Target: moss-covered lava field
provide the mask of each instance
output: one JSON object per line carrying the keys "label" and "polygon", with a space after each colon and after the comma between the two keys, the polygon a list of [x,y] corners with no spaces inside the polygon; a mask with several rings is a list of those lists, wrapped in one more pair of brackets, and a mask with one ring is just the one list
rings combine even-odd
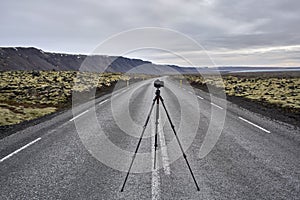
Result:
{"label": "moss-covered lava field", "polygon": [[81,92],[88,91],[93,88],[95,88],[99,91],[104,91],[113,86],[117,81],[132,81],[143,78],[143,75],[135,76],[124,75],[120,73],[94,73],[70,71],[7,71],[3,72],[0,72],[0,90],[1,88],[0,97],[0,126],[17,124],[24,121],[34,119],[57,111],[70,106],[73,91]]}

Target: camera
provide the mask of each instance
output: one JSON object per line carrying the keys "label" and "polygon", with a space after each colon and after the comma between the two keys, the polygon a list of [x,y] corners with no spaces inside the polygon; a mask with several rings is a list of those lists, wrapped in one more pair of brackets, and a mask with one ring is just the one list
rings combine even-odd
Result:
{"label": "camera", "polygon": [[154,81],[154,87],[158,88],[163,87],[164,87],[164,82],[158,79]]}

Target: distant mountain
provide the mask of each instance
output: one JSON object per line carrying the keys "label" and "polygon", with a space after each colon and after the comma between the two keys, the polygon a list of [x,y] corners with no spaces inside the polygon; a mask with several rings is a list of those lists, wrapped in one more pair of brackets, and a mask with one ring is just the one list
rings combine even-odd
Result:
{"label": "distant mountain", "polygon": [[291,67],[287,68],[277,67],[256,67],[238,66],[206,67],[197,68],[191,67],[181,67],[174,65],[160,65],[152,63],[151,62],[138,59],[133,59],[122,57],[99,55],[79,55],[56,53],[45,52],[39,49],[31,47],[27,48],[21,47],[14,48],[9,47],[0,48],[0,71],[17,70],[39,70],[76,71],[81,67],[81,70],[88,71],[102,72],[107,65],[106,72],[122,72],[150,74],[162,75],[167,74],[174,74],[178,73],[183,74],[199,74],[199,72],[203,74],[212,74],[218,72],[223,74],[240,72],[283,71],[300,71],[300,67]]}
{"label": "distant mountain", "polygon": [[196,72],[195,68],[183,68],[176,66],[172,65],[160,65],[154,64],[148,61],[144,61],[139,59],[133,59],[122,57],[98,55],[77,55],[45,52],[39,49],[31,47],[27,48],[22,47],[14,48],[4,48],[0,48],[0,71],[17,70],[50,70],[65,71],[70,70],[77,71],[81,66],[85,66],[80,70],[89,71],[94,71],[96,72],[103,71],[104,67],[108,66],[105,70],[107,72],[123,72],[151,74],[164,74],[185,73],[194,73]]}
{"label": "distant mountain", "polygon": [[[7,70],[71,70],[78,70],[83,62],[87,57],[86,55],[77,55],[67,54],[53,53],[45,52],[39,49],[33,48],[32,47],[28,48],[19,47],[17,48],[0,48],[0,65],[2,71]],[[110,67],[110,71],[119,71],[123,72],[134,67],[138,65],[145,64],[149,64],[151,62],[148,62],[136,59],[131,59],[120,57],[99,56],[90,56],[88,60],[91,65],[91,68],[95,70],[99,66],[103,66],[111,62],[115,59],[117,59],[114,63],[114,65]],[[95,62],[91,63],[92,59]]]}

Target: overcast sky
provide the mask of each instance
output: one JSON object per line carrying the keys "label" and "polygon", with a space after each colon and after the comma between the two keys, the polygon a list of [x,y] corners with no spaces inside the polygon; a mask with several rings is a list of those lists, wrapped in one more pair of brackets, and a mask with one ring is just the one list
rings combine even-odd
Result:
{"label": "overcast sky", "polygon": [[[46,51],[90,54],[102,41],[115,34],[130,29],[144,27],[160,27],[173,29],[189,36],[194,39],[204,47],[217,65],[288,66],[300,66],[300,0],[271,0],[267,1],[259,0],[133,0],[69,0],[1,0],[0,5],[0,46],[32,46],[40,48]],[[166,63],[184,65],[180,60],[163,54],[148,55],[145,53],[134,55],[158,63]],[[190,54],[187,49],[185,54]],[[198,65],[204,64],[199,61]]]}

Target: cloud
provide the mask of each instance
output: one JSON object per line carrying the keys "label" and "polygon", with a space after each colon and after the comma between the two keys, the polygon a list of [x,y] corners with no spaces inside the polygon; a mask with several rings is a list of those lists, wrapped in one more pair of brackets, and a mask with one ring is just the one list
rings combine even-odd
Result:
{"label": "cloud", "polygon": [[[243,65],[254,63],[268,65],[280,65],[285,62],[295,65],[299,65],[299,59],[294,51],[276,52],[269,52],[262,57],[259,53],[247,54],[252,59],[245,59],[245,55],[238,51],[243,51],[267,48],[283,48],[295,45],[300,45],[300,25],[300,18],[299,13],[300,1],[294,0],[275,0],[271,1],[251,0],[240,1],[236,0],[161,0],[145,1],[137,0],[133,1],[125,0],[120,1],[102,0],[75,0],[71,1],[63,0],[43,0],[39,1],[29,0],[20,1],[12,0],[0,2],[0,21],[1,25],[0,46],[36,46],[45,50],[54,51],[85,53],[91,52],[97,45],[108,37],[121,31],[134,28],[154,26],[174,29],[191,37],[201,44],[210,52],[214,52],[216,60],[223,64],[239,63]],[[169,59],[153,55],[154,62],[161,62]],[[176,64],[176,60],[169,60],[172,64]],[[184,49],[187,53],[190,49]],[[199,61],[198,65],[204,64]]]}

